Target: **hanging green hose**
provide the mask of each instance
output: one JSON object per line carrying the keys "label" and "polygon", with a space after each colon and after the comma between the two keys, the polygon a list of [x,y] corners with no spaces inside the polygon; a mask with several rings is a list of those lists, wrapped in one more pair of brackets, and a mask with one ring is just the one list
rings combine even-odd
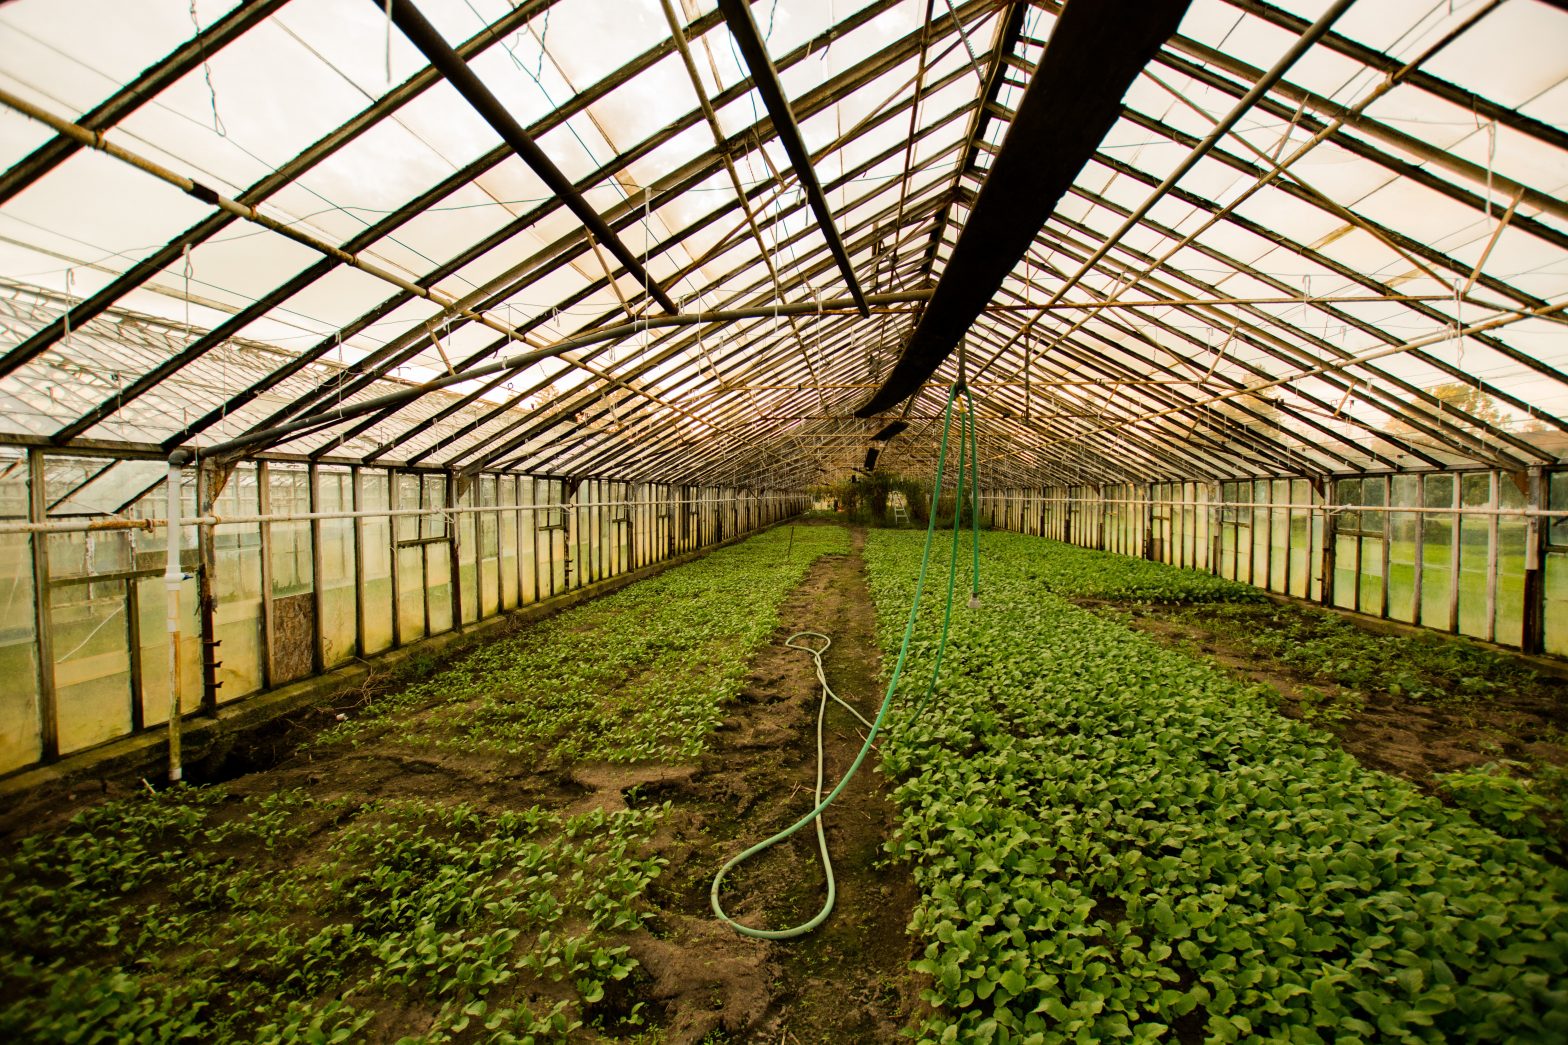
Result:
{"label": "hanging green hose", "polygon": [[[953,545],[949,557],[949,574],[943,626],[931,679],[916,708],[917,715],[935,689],[951,621],[963,496],[966,435],[972,487],[971,512],[974,557],[971,607],[978,605],[979,550],[978,545],[978,488],[973,401],[966,386],[956,382],[948,394],[925,542],[913,601],[892,676],[875,719],[868,723],[868,735],[848,770],[825,799],[822,794],[825,759],[823,737],[825,710],[830,697],[851,711],[864,724],[867,720],[834,693],[828,684],[821,659],[828,646],[818,648],[796,644],[796,639],[809,635],[832,641],[818,632],[801,632],[790,637],[785,644],[812,654],[823,693],[816,726],[818,763],[814,810],[792,825],[729,859],[714,877],[710,891],[710,903],[717,919],[744,936],[777,941],[802,936],[825,922],[836,902],[836,886],[821,819],[823,812],[838,798],[863,763],[887,717],[906,663],[926,580],[945,465],[953,405],[962,392],[968,405],[960,420],[960,453],[954,507]],[[724,877],[739,864],[793,835],[808,823],[814,823],[826,879],[826,899],[817,914],[803,924],[780,930],[763,930],[743,925],[726,915],[719,897]]]}

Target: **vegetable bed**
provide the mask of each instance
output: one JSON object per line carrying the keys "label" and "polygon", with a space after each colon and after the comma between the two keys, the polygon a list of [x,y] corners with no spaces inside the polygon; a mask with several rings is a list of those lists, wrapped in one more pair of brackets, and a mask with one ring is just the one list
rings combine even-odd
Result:
{"label": "vegetable bed", "polygon": [[17,841],[0,859],[0,1042],[484,1042],[659,1041],[647,978],[627,944],[647,937],[648,888],[669,863],[655,837],[670,802],[631,801],[612,785],[602,807],[588,788],[562,786],[563,768],[588,757],[617,761],[689,757],[704,748],[746,679],[751,656],[778,624],[780,606],[819,556],[850,549],[842,528],[813,526],[769,531],[472,650],[448,667],[380,697],[368,712],[335,728],[289,763],[218,786],[138,790]]}
{"label": "vegetable bed", "polygon": [[[883,751],[902,821],[890,850],[912,863],[923,896],[911,926],[926,945],[917,967],[931,977],[923,1036],[942,1041],[1051,1042],[1109,1039],[1337,1041],[1568,1040],[1568,876],[1518,840],[1505,839],[1399,779],[1364,768],[1323,734],[1281,717],[1264,691],[1050,594],[1042,578],[1082,569],[1083,556],[1056,557],[1063,546],[1018,534],[984,534],[980,610],[956,609],[942,682],[923,715],[911,722],[912,697],[923,690],[941,621],[939,599],[922,614],[906,687]],[[896,650],[919,559],[920,534],[874,531],[865,548],[883,645]]]}
{"label": "vegetable bed", "polygon": [[776,627],[779,605],[819,556],[849,551],[848,531],[836,526],[791,526],[772,529],[474,649],[449,669],[377,700],[361,715],[322,735],[319,744],[380,738],[424,748],[432,746],[499,756],[524,756],[556,766],[586,759],[622,762],[689,759],[700,753],[744,678],[750,658]]}

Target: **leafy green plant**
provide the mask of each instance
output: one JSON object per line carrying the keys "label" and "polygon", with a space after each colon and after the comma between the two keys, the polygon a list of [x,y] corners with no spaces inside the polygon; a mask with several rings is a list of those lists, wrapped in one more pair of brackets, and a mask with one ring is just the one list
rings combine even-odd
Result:
{"label": "leafy green plant", "polygon": [[1188,619],[1240,640],[1255,651],[1268,656],[1310,678],[1365,693],[1380,692],[1402,698],[1431,703],[1449,703],[1504,694],[1534,681],[1535,674],[1514,660],[1480,648],[1464,640],[1441,636],[1373,634],[1329,612],[1292,606],[1256,605],[1227,605],[1185,611]]}
{"label": "leafy green plant", "polygon": [[1563,811],[1561,804],[1538,792],[1532,781],[1514,774],[1513,770],[1523,768],[1520,763],[1503,760],[1474,768],[1437,775],[1440,790],[1459,807],[1467,811],[1479,822],[1506,836],[1523,839],[1548,851],[1562,852],[1561,821]]}
{"label": "leafy green plant", "polygon": [[1119,554],[1099,552],[1044,538],[1029,538],[1038,542],[1043,553],[1024,566],[1023,578],[1067,598],[1171,604],[1227,602],[1244,604],[1267,602],[1266,597],[1258,588],[1205,573]]}
{"label": "leafy green plant", "polygon": [[613,983],[629,976],[636,964],[613,937],[641,926],[643,893],[664,868],[647,843],[666,806],[565,816],[537,807],[488,814],[467,805],[411,801],[319,801],[300,791],[237,799],[220,788],[180,788],[106,804],[82,814],[60,831],[29,837],[0,863],[0,922],[9,926],[0,955],[0,1040],[341,1042],[355,1039],[383,1006],[418,997],[442,1007],[422,1041],[450,1041],[462,1036],[493,1041],[565,1040]]}
{"label": "leafy green plant", "polygon": [[[776,628],[778,607],[817,557],[849,551],[847,530],[830,525],[771,530],[475,649],[445,671],[377,699],[363,714],[324,733],[317,743],[359,742],[376,735],[408,743],[538,757],[555,765],[588,758],[622,762],[689,759],[698,755],[744,681],[750,657]],[[430,709],[416,719],[409,714],[416,709]]]}
{"label": "leafy green plant", "polygon": [[[901,819],[889,852],[910,864],[922,894],[910,925],[924,949],[914,968],[929,978],[921,1040],[960,1042],[1052,1042],[1172,1038],[1176,1027],[1209,1040],[1371,1041],[1556,1040],[1568,1035],[1568,876],[1521,840],[1506,837],[1395,778],[1364,768],[1321,731],[1279,717],[1269,691],[1237,682],[1213,666],[1042,591],[1041,576],[1060,576],[1065,546],[1015,534],[982,534],[981,607],[956,611],[941,683],[922,715],[912,713],[941,626],[940,605],[918,619],[904,702],[896,706],[882,753]],[[896,650],[919,556],[918,536],[874,531],[865,547],[882,644]]]}

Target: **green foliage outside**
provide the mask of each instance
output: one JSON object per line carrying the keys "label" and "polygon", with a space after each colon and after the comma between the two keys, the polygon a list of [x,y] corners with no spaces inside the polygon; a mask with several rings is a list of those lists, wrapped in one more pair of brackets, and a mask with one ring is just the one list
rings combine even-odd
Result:
{"label": "green foliage outside", "polygon": [[602,1003],[636,968],[617,937],[642,925],[641,896],[665,862],[646,851],[662,809],[562,816],[537,807],[497,813],[417,801],[318,799],[302,789],[243,799],[220,788],[181,788],[105,804],[78,816],[60,831],[28,838],[0,864],[0,922],[7,930],[0,956],[0,1040],[51,1042],[335,1042],[373,1038],[425,1044],[461,1039],[505,1044],[557,1039],[601,1015]]}
{"label": "green foliage outside", "polygon": [[[834,517],[849,523],[886,528],[904,526],[924,528],[930,520],[931,483],[927,480],[913,479],[880,470],[876,470],[839,483],[814,488],[811,492],[814,499],[834,501],[842,512]],[[937,501],[937,526],[952,526],[956,493],[947,488]],[[908,516],[907,520],[897,519],[890,505],[896,502],[895,494],[902,495]],[[967,526],[971,500],[966,489],[961,502]]]}
{"label": "green foliage outside", "polygon": [[[915,967],[932,977],[921,1040],[982,1043],[1176,1039],[1342,1042],[1548,1041],[1568,1039],[1568,876],[1520,840],[1506,838],[1399,779],[1364,768],[1323,733],[1279,716],[1270,693],[1045,592],[1038,578],[1065,546],[1016,534],[984,534],[980,609],[957,607],[941,686],[918,720],[901,704],[882,750],[902,821],[890,850],[911,863],[922,895],[911,926],[926,946]],[[865,548],[883,646],[896,651],[919,557],[920,535],[874,531]],[[904,690],[906,703],[923,690],[941,620],[938,600],[922,615]]]}

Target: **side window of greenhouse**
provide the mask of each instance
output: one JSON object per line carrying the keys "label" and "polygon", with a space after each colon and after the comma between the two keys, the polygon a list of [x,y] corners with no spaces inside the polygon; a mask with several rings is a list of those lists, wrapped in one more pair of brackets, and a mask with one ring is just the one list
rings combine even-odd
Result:
{"label": "side window of greenhouse", "polygon": [[[1552,518],[1547,533],[1547,551],[1545,563],[1545,577],[1544,648],[1546,652],[1561,656],[1568,655],[1568,516]],[[1552,511],[1568,511],[1568,472],[1560,472],[1549,476],[1548,505]]]}

